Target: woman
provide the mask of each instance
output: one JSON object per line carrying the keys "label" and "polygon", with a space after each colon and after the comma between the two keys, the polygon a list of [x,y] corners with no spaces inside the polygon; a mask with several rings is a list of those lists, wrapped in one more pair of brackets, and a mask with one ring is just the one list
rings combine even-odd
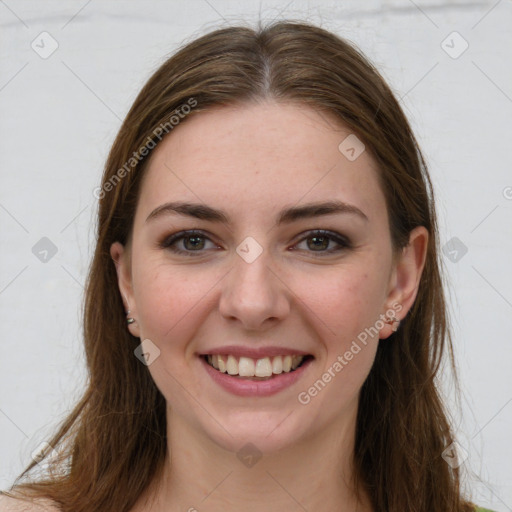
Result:
{"label": "woman", "polygon": [[[257,510],[462,512],[478,510],[461,492],[453,437],[434,377],[445,354],[454,368],[438,255],[438,235],[432,187],[423,158],[401,108],[380,75],[356,49],[333,34],[307,24],[281,22],[257,31],[242,27],[219,29],[188,44],[162,65],[143,88],[127,116],[110,152],[101,187],[94,192],[100,201],[97,244],[86,290],[84,336],[90,380],[86,392],[49,444],[56,450],[49,462],[50,476],[12,487],[12,496],[25,492],[41,510],[131,512]],[[2,510],[16,510],[21,501],[6,498]]]}

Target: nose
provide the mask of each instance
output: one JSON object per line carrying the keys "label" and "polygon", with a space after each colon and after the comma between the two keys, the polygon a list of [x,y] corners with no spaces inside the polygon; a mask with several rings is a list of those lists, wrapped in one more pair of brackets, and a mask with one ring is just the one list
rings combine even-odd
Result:
{"label": "nose", "polygon": [[265,251],[255,260],[249,263],[235,254],[232,271],[222,281],[222,286],[219,310],[222,316],[231,322],[237,322],[244,328],[248,330],[262,330],[274,325],[285,318],[290,310],[290,292],[278,270],[274,268]]}

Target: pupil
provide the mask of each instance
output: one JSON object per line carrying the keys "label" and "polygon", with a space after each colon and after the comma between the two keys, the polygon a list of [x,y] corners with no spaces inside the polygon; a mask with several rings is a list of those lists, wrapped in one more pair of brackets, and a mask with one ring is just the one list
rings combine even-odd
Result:
{"label": "pupil", "polygon": [[320,245],[316,245],[316,243],[314,247],[319,248],[326,248],[328,245],[328,241],[327,237],[312,237],[311,240],[315,241],[319,241],[324,242]]}
{"label": "pupil", "polygon": [[198,248],[197,240],[198,242],[199,240],[199,246],[201,243],[201,237],[200,237],[194,236],[196,237],[188,237],[184,240],[189,241],[194,241],[196,242],[192,242],[192,248]]}

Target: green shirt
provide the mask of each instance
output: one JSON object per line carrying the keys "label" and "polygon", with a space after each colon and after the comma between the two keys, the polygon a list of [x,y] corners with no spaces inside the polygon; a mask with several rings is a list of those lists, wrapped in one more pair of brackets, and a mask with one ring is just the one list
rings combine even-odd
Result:
{"label": "green shirt", "polygon": [[480,507],[477,507],[475,512],[494,512],[489,509],[485,509]]}

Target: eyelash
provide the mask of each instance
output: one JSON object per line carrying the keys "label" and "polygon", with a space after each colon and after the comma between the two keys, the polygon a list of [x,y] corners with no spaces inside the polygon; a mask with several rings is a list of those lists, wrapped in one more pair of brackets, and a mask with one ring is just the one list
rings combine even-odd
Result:
{"label": "eyelash", "polygon": [[[336,242],[340,247],[325,251],[306,251],[312,253],[319,257],[323,257],[323,255],[330,255],[343,250],[352,248],[351,242],[345,237],[333,232],[325,230],[312,230],[305,236],[298,241],[296,245],[311,238],[317,237],[328,238],[328,239]],[[195,253],[200,253],[204,251],[200,250],[196,251],[178,249],[174,245],[179,241],[187,238],[200,237],[212,241],[205,233],[199,230],[189,230],[176,233],[164,239],[159,245],[160,248],[170,250],[176,254],[180,254],[189,257],[193,257]]]}

